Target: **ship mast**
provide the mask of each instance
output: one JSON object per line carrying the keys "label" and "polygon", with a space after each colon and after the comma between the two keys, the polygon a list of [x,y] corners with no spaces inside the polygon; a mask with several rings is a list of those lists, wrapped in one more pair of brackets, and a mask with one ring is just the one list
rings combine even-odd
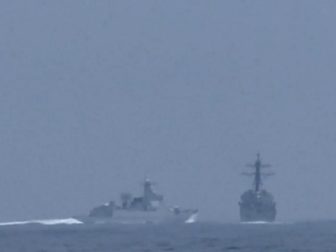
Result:
{"label": "ship mast", "polygon": [[254,188],[255,192],[259,192],[261,188],[262,184],[262,177],[269,176],[273,175],[275,173],[271,172],[262,172],[261,169],[270,167],[272,165],[267,164],[263,164],[261,160],[260,154],[258,152],[257,157],[257,159],[254,164],[248,164],[247,166],[255,169],[255,171],[246,173],[247,172],[243,173],[243,175],[252,176],[254,177]]}
{"label": "ship mast", "polygon": [[255,176],[254,181],[255,187],[255,191],[258,192],[261,186],[262,182],[261,177],[261,173],[260,168],[261,170],[261,165],[260,154],[258,152],[257,156],[257,159],[255,163]]}

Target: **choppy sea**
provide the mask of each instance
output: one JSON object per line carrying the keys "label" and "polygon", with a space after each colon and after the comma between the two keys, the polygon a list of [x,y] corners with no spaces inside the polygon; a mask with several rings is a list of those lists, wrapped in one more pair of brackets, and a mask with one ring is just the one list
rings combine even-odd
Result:
{"label": "choppy sea", "polygon": [[13,223],[0,226],[0,252],[7,252],[16,251],[25,252],[92,252],[109,252],[122,251],[133,252],[178,251],[209,252],[214,251],[241,252],[268,252],[272,251],[305,252],[315,251],[322,252],[326,251],[331,252],[336,252],[336,221],[325,221],[323,222],[285,223],[263,224],[259,223],[247,224],[238,224],[198,223],[179,225],[100,225],[94,226],[58,223],[57,225],[48,225],[56,223]]}

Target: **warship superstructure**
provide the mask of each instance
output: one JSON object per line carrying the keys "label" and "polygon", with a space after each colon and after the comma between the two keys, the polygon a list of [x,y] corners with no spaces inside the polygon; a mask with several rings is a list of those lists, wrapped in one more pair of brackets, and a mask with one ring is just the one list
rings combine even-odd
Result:
{"label": "warship superstructure", "polygon": [[93,224],[132,224],[155,223],[191,223],[196,221],[198,212],[198,209],[182,209],[176,206],[172,207],[169,207],[165,205],[163,196],[154,192],[152,188],[153,184],[150,180],[146,179],[143,184],[143,195],[139,197],[134,197],[128,193],[124,193],[120,195],[120,203],[118,204],[113,201],[107,203],[96,207],[91,210],[88,215],[82,216],[75,216],[74,218],[84,223]]}
{"label": "warship superstructure", "polygon": [[273,172],[265,172],[261,169],[270,167],[270,165],[262,163],[260,156],[260,154],[257,154],[257,159],[254,164],[246,165],[254,169],[252,172],[246,172],[242,174],[245,175],[252,176],[254,179],[253,184],[253,188],[245,192],[241,195],[241,199],[239,203],[240,209],[240,220],[243,222],[253,222],[257,221],[272,222],[275,220],[276,214],[276,204],[273,197],[271,193],[262,188],[262,178],[266,176],[270,176],[274,174]]}

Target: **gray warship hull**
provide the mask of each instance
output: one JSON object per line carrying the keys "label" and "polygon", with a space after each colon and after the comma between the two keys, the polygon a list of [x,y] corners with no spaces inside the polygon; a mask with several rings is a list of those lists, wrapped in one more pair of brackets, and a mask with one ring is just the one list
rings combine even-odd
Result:
{"label": "gray warship hull", "polygon": [[75,216],[74,218],[82,223],[91,224],[145,224],[150,223],[154,224],[165,223],[191,223],[196,221],[198,211],[191,209],[185,209],[177,207],[169,207],[164,203],[162,195],[155,193],[152,189],[152,184],[147,178],[143,185],[143,194],[139,197],[134,197],[128,193],[122,193],[120,198],[121,200],[121,204],[116,204],[113,200],[107,203],[93,208],[87,216]]}
{"label": "gray warship hull", "polygon": [[193,210],[189,209],[177,212],[172,209],[161,207],[163,208],[158,209],[155,211],[129,210],[119,209],[115,210],[112,217],[105,217],[83,216],[75,216],[74,218],[79,221],[86,224],[158,224],[181,223],[194,223],[197,219],[197,210]]}
{"label": "gray warship hull", "polygon": [[251,189],[243,194],[239,203],[240,209],[240,220],[243,222],[255,222],[257,221],[272,222],[276,219],[276,205],[271,194],[264,190],[260,192],[256,192]]}

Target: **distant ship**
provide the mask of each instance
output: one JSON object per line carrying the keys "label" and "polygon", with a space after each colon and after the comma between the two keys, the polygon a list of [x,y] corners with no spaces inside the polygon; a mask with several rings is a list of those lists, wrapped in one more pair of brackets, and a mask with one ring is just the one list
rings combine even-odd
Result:
{"label": "distant ship", "polygon": [[257,154],[257,159],[254,164],[247,165],[255,170],[253,172],[243,173],[243,175],[253,176],[254,178],[253,188],[245,192],[241,195],[241,199],[239,203],[240,209],[240,220],[243,222],[253,222],[257,221],[272,222],[275,220],[276,214],[276,204],[273,198],[272,194],[261,188],[262,184],[262,176],[270,176],[275,173],[269,172],[262,172],[260,169],[270,167],[270,165],[262,164],[260,154]]}
{"label": "distant ship", "polygon": [[88,215],[82,216],[75,216],[74,219],[89,224],[139,224],[152,223],[156,224],[161,223],[191,223],[197,221],[198,209],[181,209],[177,206],[173,207],[169,207],[165,205],[163,196],[154,192],[152,188],[153,183],[150,180],[146,179],[143,184],[143,195],[139,197],[134,197],[128,193],[121,194],[120,199],[120,204],[117,204],[113,201],[96,207],[91,210]]}

